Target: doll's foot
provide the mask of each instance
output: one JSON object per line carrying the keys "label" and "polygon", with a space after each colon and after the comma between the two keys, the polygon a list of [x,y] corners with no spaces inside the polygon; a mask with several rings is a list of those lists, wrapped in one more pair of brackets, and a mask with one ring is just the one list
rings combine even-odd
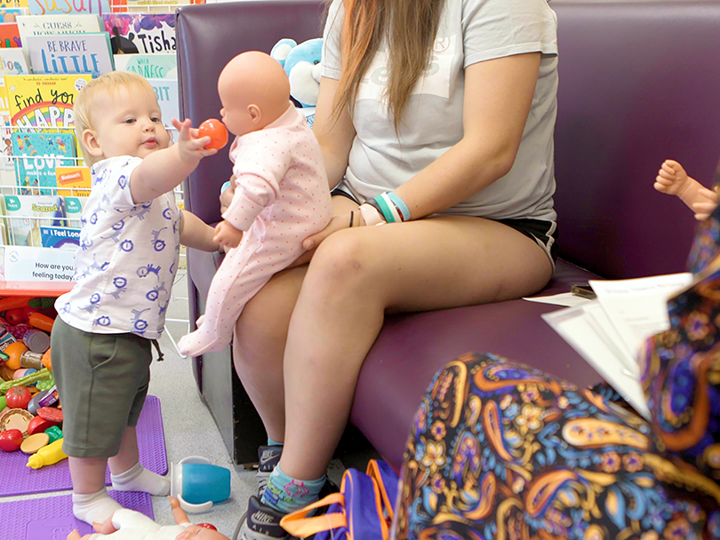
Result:
{"label": "doll's foot", "polygon": [[198,356],[208,352],[218,352],[224,350],[229,344],[218,340],[214,331],[210,331],[202,328],[182,337],[178,342],[178,349],[180,353],[186,356]]}

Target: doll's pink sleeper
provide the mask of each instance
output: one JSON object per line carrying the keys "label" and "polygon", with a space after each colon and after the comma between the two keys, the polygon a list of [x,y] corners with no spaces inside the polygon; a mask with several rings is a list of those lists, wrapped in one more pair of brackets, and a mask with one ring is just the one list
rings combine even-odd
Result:
{"label": "doll's pink sleeper", "polygon": [[208,295],[205,315],[199,319],[197,330],[181,338],[177,346],[182,354],[196,356],[206,352],[222,350],[229,344],[235,324],[245,305],[275,273],[284,269],[302,253],[301,243],[309,236],[324,229],[332,217],[332,207],[327,178],[319,145],[303,116],[291,105],[283,115],[263,129],[236,138],[230,150],[230,158],[234,163],[233,172],[236,178],[236,189],[232,202],[222,217],[236,228],[245,232],[239,245],[227,253],[211,284]]}

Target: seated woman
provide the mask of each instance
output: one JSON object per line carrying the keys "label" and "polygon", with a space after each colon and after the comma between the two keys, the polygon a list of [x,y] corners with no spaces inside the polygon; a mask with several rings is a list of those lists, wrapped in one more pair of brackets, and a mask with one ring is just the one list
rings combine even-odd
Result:
{"label": "seated woman", "polygon": [[335,189],[333,219],[324,231],[305,240],[306,256],[293,268],[278,273],[248,302],[234,330],[235,369],[261,417],[272,444],[262,450],[262,474],[270,476],[260,498],[251,498],[241,535],[247,539],[285,536],[278,524],[281,516],[316,499],[325,482],[325,471],[348,418],[355,386],[364,360],[379,333],[386,313],[431,310],[518,298],[541,290],[553,273],[555,246],[553,135],[557,106],[557,20],[546,0],[334,0],[329,10],[324,38],[323,73],[313,129],[320,144],[330,186]]}

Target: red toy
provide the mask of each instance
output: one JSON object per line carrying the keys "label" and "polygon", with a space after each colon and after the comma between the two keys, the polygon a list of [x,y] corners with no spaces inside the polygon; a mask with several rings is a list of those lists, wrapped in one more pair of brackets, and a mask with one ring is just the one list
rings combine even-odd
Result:
{"label": "red toy", "polygon": [[6,398],[8,407],[13,408],[27,409],[29,403],[32,398],[32,394],[28,388],[23,386],[14,387],[7,391]]}
{"label": "red toy", "polygon": [[50,427],[51,427],[57,424],[55,422],[51,422],[46,419],[39,416],[34,417],[28,425],[28,434],[31,435],[44,432]]}
{"label": "red toy", "polygon": [[61,423],[63,420],[63,414],[62,410],[52,407],[41,407],[37,412],[37,416],[38,416],[50,422],[57,424]]}
{"label": "red toy", "polygon": [[0,432],[0,450],[7,452],[11,452],[15,451],[19,449],[23,441],[23,435],[21,431],[17,429],[11,429]]}
{"label": "red toy", "polygon": [[216,149],[218,150],[222,148],[226,145],[228,138],[228,133],[226,127],[220,120],[214,119],[209,119],[200,124],[198,131],[198,136],[201,137],[207,136],[211,137],[211,142],[204,148]]}
{"label": "red toy", "polygon": [[14,308],[7,311],[5,316],[6,321],[11,325],[18,325],[22,323],[26,322],[26,318],[24,314],[24,308]]}

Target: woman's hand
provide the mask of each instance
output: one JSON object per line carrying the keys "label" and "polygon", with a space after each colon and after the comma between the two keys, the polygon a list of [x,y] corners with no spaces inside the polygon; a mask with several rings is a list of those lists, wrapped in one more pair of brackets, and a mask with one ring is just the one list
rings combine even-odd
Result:
{"label": "woman's hand", "polygon": [[230,184],[228,188],[219,195],[220,205],[220,210],[221,214],[225,213],[225,212],[231,203],[233,198],[236,186],[235,181],[236,179],[234,175],[231,175],[230,179]]}
{"label": "woman's hand", "polygon": [[294,267],[306,264],[310,261],[316,249],[327,237],[336,232],[343,229],[353,227],[360,227],[366,225],[358,209],[347,214],[343,214],[334,216],[326,227],[321,231],[309,237],[304,240],[302,246],[306,251],[288,267]]}

